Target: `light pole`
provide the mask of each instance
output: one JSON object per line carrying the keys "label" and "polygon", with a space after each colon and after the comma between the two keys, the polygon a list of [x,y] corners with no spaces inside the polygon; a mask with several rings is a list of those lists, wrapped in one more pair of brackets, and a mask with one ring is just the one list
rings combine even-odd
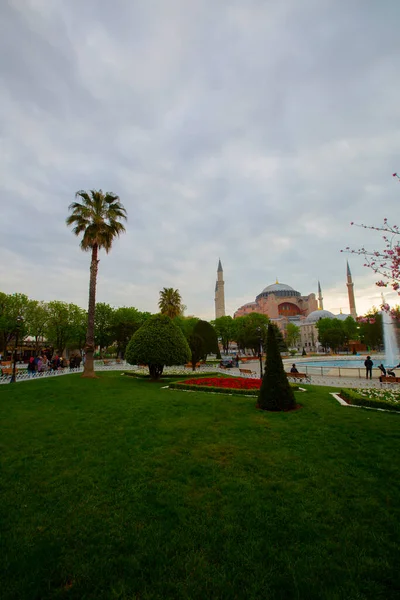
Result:
{"label": "light pole", "polygon": [[19,337],[20,329],[23,322],[23,317],[19,315],[16,320],[15,339],[14,353],[13,362],[13,369],[11,378],[10,383],[15,383],[16,381],[16,367],[17,349]]}
{"label": "light pole", "polygon": [[264,378],[263,377],[263,371],[262,352],[262,331],[261,327],[258,327],[257,330],[259,334],[259,353],[260,373],[260,379]]}

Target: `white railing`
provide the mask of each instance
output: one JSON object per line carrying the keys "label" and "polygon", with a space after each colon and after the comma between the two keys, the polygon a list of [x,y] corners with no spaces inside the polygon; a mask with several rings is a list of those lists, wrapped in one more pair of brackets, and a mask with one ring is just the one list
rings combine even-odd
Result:
{"label": "white railing", "polygon": [[[31,373],[27,371],[26,366],[22,369],[17,367],[16,374],[16,382],[24,381],[28,381],[83,372],[83,364],[78,368],[71,368],[67,367],[62,369]],[[111,362],[108,364],[104,364],[103,361],[95,361],[95,371],[135,371],[147,373],[148,369],[129,364],[124,361],[119,363]],[[163,374],[179,374],[186,375],[195,374],[202,371],[219,371],[219,368],[202,365],[193,372],[191,368],[179,367],[164,367]],[[0,377],[0,384],[8,384],[11,379],[11,375],[4,375]]]}

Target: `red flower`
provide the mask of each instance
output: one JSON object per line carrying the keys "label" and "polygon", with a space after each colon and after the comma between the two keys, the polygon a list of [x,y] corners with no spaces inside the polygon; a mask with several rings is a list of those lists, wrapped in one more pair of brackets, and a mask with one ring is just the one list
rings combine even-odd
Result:
{"label": "red flower", "polygon": [[205,378],[191,379],[181,382],[187,385],[200,386],[217,387],[227,389],[245,389],[243,390],[259,389],[261,385],[261,380],[253,378],[229,377],[209,377]]}

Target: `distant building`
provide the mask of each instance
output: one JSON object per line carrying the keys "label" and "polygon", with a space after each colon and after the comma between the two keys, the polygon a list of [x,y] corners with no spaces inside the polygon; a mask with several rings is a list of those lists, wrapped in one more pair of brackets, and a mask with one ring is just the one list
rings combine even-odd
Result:
{"label": "distant building", "polygon": [[[277,281],[263,289],[252,302],[247,303],[238,308],[234,314],[234,318],[254,313],[266,314],[284,333],[288,323],[292,322],[300,327],[300,334],[299,345],[310,351],[315,351],[319,349],[318,334],[316,324],[320,318],[336,318],[344,321],[349,315],[356,319],[357,315],[355,306],[354,287],[349,265],[347,262],[347,284],[349,300],[350,315],[342,313],[335,315],[329,311],[324,310],[321,285],[318,280],[318,301],[314,292],[304,296],[289,285]],[[224,293],[224,286],[221,262],[219,262],[215,298],[216,314],[225,314]]]}
{"label": "distant building", "polygon": [[225,301],[224,288],[223,271],[222,267],[221,260],[219,260],[217,272],[217,279],[215,287],[215,319],[225,315]]}
{"label": "distant building", "polygon": [[320,319],[327,318],[335,319],[335,315],[329,311],[319,308],[308,315],[300,325],[300,339],[301,347],[305,348],[306,351],[318,351],[320,344],[318,340],[318,330],[316,326],[317,323]]}
{"label": "distant building", "polygon": [[323,310],[323,299],[320,284],[318,281],[318,289],[319,309],[309,314],[305,320],[300,323],[300,342],[302,347],[307,351],[317,351],[320,349],[321,345],[318,339],[318,330],[316,326],[317,322],[323,318],[339,319],[339,320],[343,321],[350,316],[355,319],[357,318],[356,308],[355,307],[354,286],[349,265],[347,261],[347,283],[349,302],[350,314],[343,314],[341,309],[339,314],[335,315],[329,311]]}
{"label": "distant building", "polygon": [[276,281],[276,283],[270,285],[263,289],[261,293],[257,295],[255,301],[246,304],[242,306],[235,312],[234,317],[244,316],[253,313],[258,313],[267,315],[284,332],[288,323],[293,322],[299,325],[301,321],[305,319],[308,314],[318,308],[316,297],[314,293],[304,296],[290,286]]}
{"label": "distant building", "polygon": [[354,288],[354,284],[352,280],[352,277],[348,261],[347,262],[347,283],[349,302],[350,311],[350,315],[355,319],[357,318],[357,315],[355,303]]}

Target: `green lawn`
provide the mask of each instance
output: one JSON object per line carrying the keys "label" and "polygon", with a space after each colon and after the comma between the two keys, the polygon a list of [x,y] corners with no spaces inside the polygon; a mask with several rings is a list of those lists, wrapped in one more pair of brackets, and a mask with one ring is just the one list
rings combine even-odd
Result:
{"label": "green lawn", "polygon": [[0,386],[1,518],[1,599],[35,600],[51,598],[102,599],[306,599],[395,599],[400,593],[399,563],[400,515],[400,415],[339,406],[325,388],[310,387],[308,393],[295,395],[304,408],[288,414],[271,414],[255,410],[255,399],[161,389],[162,385],[105,372],[98,381],[83,380],[77,375]]}

